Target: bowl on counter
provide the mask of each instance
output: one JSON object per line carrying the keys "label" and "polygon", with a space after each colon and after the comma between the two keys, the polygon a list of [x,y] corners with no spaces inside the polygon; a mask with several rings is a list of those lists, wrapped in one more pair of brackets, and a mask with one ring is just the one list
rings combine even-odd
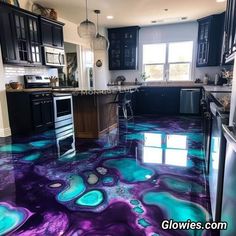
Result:
{"label": "bowl on counter", "polygon": [[10,82],[9,84],[10,88],[14,89],[18,89],[22,88],[22,84],[18,82]]}

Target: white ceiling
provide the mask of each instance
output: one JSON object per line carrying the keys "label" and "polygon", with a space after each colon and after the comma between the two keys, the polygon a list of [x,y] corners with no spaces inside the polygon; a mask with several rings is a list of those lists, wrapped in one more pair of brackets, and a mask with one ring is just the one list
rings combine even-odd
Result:
{"label": "white ceiling", "polygon": [[[106,27],[129,26],[135,25],[144,26],[151,25],[151,21],[156,20],[158,24],[164,24],[182,22],[181,17],[187,17],[187,22],[213,14],[223,12],[226,7],[226,2],[217,3],[216,0],[88,0],[89,19],[95,22],[96,20],[96,16],[93,10],[97,9],[101,10],[100,20],[100,24]],[[85,0],[32,0],[46,7],[54,8],[59,14],[59,16],[75,23],[78,24],[85,19]],[[109,15],[115,16],[111,21],[105,18]],[[163,10],[168,8],[168,11]]]}

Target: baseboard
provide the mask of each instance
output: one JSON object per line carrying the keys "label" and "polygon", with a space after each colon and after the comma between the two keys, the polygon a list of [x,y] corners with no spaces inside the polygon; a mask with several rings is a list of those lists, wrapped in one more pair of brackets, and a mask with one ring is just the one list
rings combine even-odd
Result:
{"label": "baseboard", "polygon": [[0,137],[7,137],[11,136],[11,129],[10,128],[6,128],[4,129],[0,129]]}

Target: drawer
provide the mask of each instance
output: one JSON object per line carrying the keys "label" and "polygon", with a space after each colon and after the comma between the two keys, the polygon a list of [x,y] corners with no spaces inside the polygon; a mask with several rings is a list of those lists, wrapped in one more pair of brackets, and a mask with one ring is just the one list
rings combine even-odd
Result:
{"label": "drawer", "polygon": [[51,98],[52,97],[52,93],[46,92],[41,92],[39,93],[35,93],[31,94],[31,99],[34,100],[39,100],[47,98]]}

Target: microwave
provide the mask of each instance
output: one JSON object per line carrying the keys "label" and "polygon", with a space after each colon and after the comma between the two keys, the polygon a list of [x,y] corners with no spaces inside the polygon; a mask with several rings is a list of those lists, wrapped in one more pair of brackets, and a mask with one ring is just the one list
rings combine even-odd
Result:
{"label": "microwave", "polygon": [[49,47],[44,47],[44,51],[45,65],[58,67],[62,67],[65,66],[65,53],[64,49],[60,49]]}

